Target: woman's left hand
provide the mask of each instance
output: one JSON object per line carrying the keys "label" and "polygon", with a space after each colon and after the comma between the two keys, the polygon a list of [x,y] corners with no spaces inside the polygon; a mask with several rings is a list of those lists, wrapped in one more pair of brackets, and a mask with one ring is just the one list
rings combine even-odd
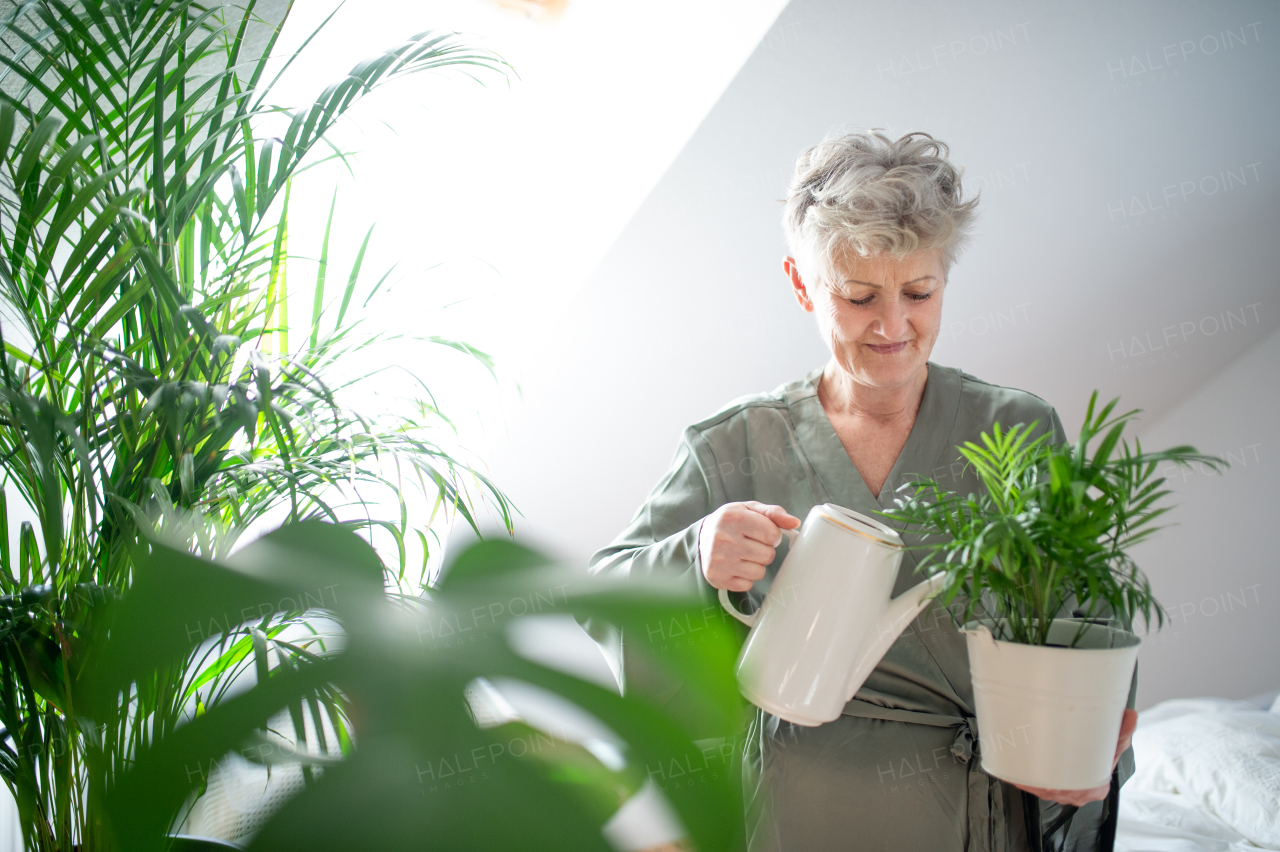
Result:
{"label": "woman's left hand", "polygon": [[[1028,787],[1020,785],[1015,786],[1042,799],[1056,802],[1065,805],[1081,806],[1090,802],[1104,800],[1110,791],[1110,779],[1096,788],[1075,790],[1064,790]],[[1137,711],[1125,708],[1112,767],[1113,771],[1122,753],[1129,748],[1138,717]]]}

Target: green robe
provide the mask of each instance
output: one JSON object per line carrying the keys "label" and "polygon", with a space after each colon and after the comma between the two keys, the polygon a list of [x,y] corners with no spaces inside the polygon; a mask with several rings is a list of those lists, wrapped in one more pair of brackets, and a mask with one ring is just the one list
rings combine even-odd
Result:
{"label": "green robe", "polygon": [[[993,850],[1043,849],[1110,850],[1119,786],[1132,772],[1132,750],[1125,753],[1113,778],[1111,798],[1076,810],[1041,801],[983,772],[975,749],[977,731],[965,641],[944,609],[932,603],[903,633],[838,720],[816,727],[797,726],[762,711],[756,712],[741,756],[751,852],[822,852],[826,850]],[[724,503],[752,500],[779,505],[801,520],[815,504],[830,502],[869,515],[892,506],[897,487],[924,476],[967,495],[981,486],[961,462],[956,447],[999,424],[1038,421],[1037,434],[1049,429],[1058,443],[1067,439],[1056,410],[1034,394],[989,384],[961,371],[931,363],[915,424],[877,499],[873,497],[833,429],[816,394],[822,367],[769,393],[743,397],[686,430],[671,467],[618,538],[591,558],[592,571],[625,574],[665,573],[687,576],[712,605],[714,593],[702,574],[697,543],[701,520]],[[919,582],[916,552],[905,552],[894,595]],[[780,546],[778,557],[750,594],[758,605],[786,554]],[[906,533],[908,545],[920,541]]]}

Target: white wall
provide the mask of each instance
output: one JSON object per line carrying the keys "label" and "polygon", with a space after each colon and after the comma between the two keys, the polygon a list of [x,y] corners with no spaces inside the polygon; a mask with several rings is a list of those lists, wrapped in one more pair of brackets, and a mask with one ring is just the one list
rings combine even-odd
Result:
{"label": "white wall", "polygon": [[1166,516],[1172,525],[1134,552],[1172,618],[1164,629],[1147,638],[1139,656],[1139,709],[1169,697],[1208,695],[1243,698],[1280,688],[1280,553],[1276,550],[1280,521],[1276,485],[1280,467],[1280,332],[1274,332],[1142,431],[1144,447],[1155,450],[1189,442],[1203,452],[1229,459],[1232,469],[1216,476],[1203,467],[1168,471],[1178,506]]}

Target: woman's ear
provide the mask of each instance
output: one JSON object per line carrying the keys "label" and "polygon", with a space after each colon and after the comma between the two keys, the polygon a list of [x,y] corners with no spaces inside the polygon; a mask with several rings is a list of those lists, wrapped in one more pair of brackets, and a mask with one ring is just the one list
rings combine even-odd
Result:
{"label": "woman's ear", "polygon": [[783,259],[784,271],[793,289],[794,294],[802,309],[808,312],[814,312],[814,304],[801,277],[800,272],[793,257],[788,256]]}

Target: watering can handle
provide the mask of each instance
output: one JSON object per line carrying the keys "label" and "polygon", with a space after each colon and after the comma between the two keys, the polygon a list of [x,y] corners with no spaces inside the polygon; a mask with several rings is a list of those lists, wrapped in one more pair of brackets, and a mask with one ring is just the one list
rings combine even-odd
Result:
{"label": "watering can handle", "polygon": [[718,593],[718,598],[721,605],[729,614],[741,622],[752,628],[758,619],[759,611],[753,613],[748,615],[741,612],[731,603],[726,589],[720,589]]}
{"label": "watering can handle", "polygon": [[[718,598],[721,605],[730,615],[750,627],[754,627],[759,617],[760,609],[748,615],[741,612],[731,603],[726,589],[719,589]],[[799,530],[789,529],[782,529],[781,532],[787,536],[791,544],[794,545],[799,535]]]}

